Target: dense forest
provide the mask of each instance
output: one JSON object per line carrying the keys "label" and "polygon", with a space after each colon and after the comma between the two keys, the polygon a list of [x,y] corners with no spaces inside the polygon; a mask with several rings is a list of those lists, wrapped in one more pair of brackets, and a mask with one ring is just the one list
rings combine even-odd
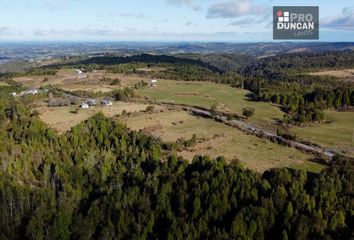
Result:
{"label": "dense forest", "polygon": [[207,68],[213,71],[217,72],[221,72],[221,70],[214,66],[204,62],[197,60],[185,58],[181,58],[172,56],[164,55],[160,55],[140,54],[142,55],[137,55],[125,57],[108,56],[102,57],[94,57],[80,62],[77,64],[92,64],[111,65],[115,65],[129,63],[136,63],[155,64],[159,64],[163,63],[168,64],[182,64],[193,65]]}
{"label": "dense forest", "polygon": [[27,106],[29,100],[15,99],[8,94],[18,87],[0,87],[0,214],[0,239],[7,239],[352,239],[354,235],[354,186],[354,162],[338,158],[333,164],[317,175],[298,170],[282,169],[270,170],[261,175],[245,169],[237,162],[227,163],[224,158],[211,159],[206,156],[196,156],[192,163],[174,155],[162,141],[135,131],[131,131],[125,126],[99,114],[74,127],[68,132],[60,136],[46,126]]}
{"label": "dense forest", "polygon": [[248,65],[252,63],[254,59],[250,56],[245,54],[215,53],[204,54],[194,53],[186,53],[182,54],[177,54],[174,56],[182,58],[188,58],[201,61],[216,67],[221,70],[221,71],[226,72],[234,71]]}
{"label": "dense forest", "polygon": [[269,101],[277,104],[281,104],[290,115],[287,119],[290,123],[300,123],[310,121],[322,121],[325,117],[323,113],[323,109],[340,109],[354,106],[354,84],[334,77],[324,76],[315,76],[309,75],[306,73],[327,69],[346,69],[354,67],[354,51],[345,51],[343,52],[309,53],[301,53],[287,54],[260,59],[253,63],[238,70],[238,73],[245,77],[244,87],[255,93],[254,99],[258,101]]}
{"label": "dense forest", "polygon": [[301,53],[283,54],[271,57],[261,58],[245,66],[240,70],[244,75],[272,80],[285,80],[286,76],[317,70],[322,70],[327,68],[332,69],[352,68],[354,65],[354,51],[342,51],[338,52],[334,51],[333,52],[317,53]]}

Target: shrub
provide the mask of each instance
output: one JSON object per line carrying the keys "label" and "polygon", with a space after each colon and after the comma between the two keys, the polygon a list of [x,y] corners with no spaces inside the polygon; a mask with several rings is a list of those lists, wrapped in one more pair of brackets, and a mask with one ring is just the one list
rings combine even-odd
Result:
{"label": "shrub", "polygon": [[150,105],[146,107],[146,112],[153,112],[155,107]]}
{"label": "shrub", "polygon": [[243,116],[248,117],[246,118],[252,117],[255,113],[255,109],[253,108],[243,108],[242,111]]}

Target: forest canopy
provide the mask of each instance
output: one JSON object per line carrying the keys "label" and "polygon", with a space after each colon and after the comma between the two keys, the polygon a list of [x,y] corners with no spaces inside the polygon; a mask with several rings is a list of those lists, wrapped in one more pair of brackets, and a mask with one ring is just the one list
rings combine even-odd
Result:
{"label": "forest canopy", "polygon": [[5,239],[349,239],[353,238],[354,220],[353,185],[354,167],[353,162],[338,158],[332,165],[317,175],[310,174],[300,170],[280,169],[269,170],[262,175],[246,169],[236,162],[228,162],[223,158],[211,159],[207,156],[196,156],[191,163],[175,155],[167,149],[166,144],[157,139],[138,132],[128,130],[125,125],[115,122],[99,113],[60,136],[46,126],[36,115],[31,113],[26,104],[11,97],[8,93],[14,90],[10,87],[2,87],[0,106],[0,214],[0,238]]}

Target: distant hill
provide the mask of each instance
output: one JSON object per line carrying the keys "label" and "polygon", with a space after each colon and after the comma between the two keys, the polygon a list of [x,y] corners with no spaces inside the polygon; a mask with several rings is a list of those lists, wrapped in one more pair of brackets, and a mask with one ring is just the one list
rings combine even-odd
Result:
{"label": "distant hill", "polygon": [[263,78],[271,80],[277,79],[278,80],[284,80],[286,75],[297,73],[303,73],[312,70],[320,70],[329,68],[331,69],[354,68],[354,51],[339,51],[317,52],[316,53],[310,52],[283,54],[259,59],[240,69],[239,73],[249,77],[259,78]]}
{"label": "distant hill", "polygon": [[171,56],[163,55],[140,54],[142,55],[129,56],[127,57],[108,56],[96,57],[91,58],[81,61],[77,62],[77,64],[100,64],[109,65],[129,63],[135,62],[137,63],[141,62],[142,63],[153,64],[160,63],[177,64],[181,64],[194,65],[207,68],[214,72],[223,72],[218,67],[208,63],[200,60],[196,60],[189,58],[183,58]]}
{"label": "distant hill", "polygon": [[184,54],[176,55],[185,58],[197,59],[198,60],[216,67],[221,70],[225,72],[234,71],[238,69],[251,63],[251,62],[255,59],[251,57],[246,55],[221,53],[223,54],[212,53],[214,54]]}
{"label": "distant hill", "polygon": [[44,58],[54,58],[66,56],[92,56],[103,55],[109,53],[119,56],[131,56],[145,53],[163,55],[173,55],[190,53],[203,54],[229,54],[246,55],[254,57],[260,57],[276,55],[281,53],[300,52],[321,52],[337,50],[354,50],[354,42],[270,42],[248,43],[187,43],[181,43],[177,42],[173,43],[149,42],[150,43],[134,42],[80,42],[76,43],[62,42],[33,42],[29,43],[14,42],[10,43],[1,43],[0,50],[2,57],[20,60],[28,60]]}

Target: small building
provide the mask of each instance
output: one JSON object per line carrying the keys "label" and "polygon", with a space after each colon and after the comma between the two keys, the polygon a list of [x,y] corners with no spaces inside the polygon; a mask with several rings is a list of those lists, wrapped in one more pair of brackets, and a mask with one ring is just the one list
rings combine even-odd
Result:
{"label": "small building", "polygon": [[37,94],[38,93],[38,89],[33,88],[35,89],[25,90],[27,91],[22,91],[20,94],[20,96],[24,96],[32,94],[33,95]]}
{"label": "small building", "polygon": [[112,106],[113,105],[112,101],[108,100],[109,99],[105,99],[101,101],[101,104],[104,106]]}
{"label": "small building", "polygon": [[97,104],[96,100],[92,99],[88,99],[86,102],[90,107],[94,106],[98,105]]}
{"label": "small building", "polygon": [[17,92],[12,92],[11,95],[15,97],[17,94]]}
{"label": "small building", "polygon": [[156,79],[152,79],[150,82],[150,85],[153,86],[157,86],[157,80]]}
{"label": "small building", "polygon": [[84,72],[80,69],[77,69],[75,70],[77,74],[82,74]]}
{"label": "small building", "polygon": [[87,103],[83,102],[80,104],[80,107],[83,109],[88,109],[89,107],[89,105]]}

